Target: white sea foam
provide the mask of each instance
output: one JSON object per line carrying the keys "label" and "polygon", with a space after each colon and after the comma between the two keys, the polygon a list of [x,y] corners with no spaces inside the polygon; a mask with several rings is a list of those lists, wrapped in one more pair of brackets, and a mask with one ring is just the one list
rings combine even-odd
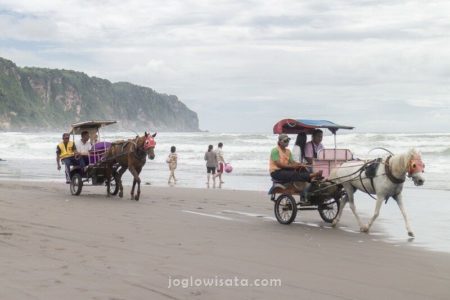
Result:
{"label": "white sea foam", "polygon": [[[165,183],[166,169],[165,159],[172,145],[176,145],[179,158],[179,172],[186,172],[185,176],[193,179],[186,181],[187,185],[191,184],[195,185],[198,176],[204,176],[204,154],[209,144],[216,146],[218,142],[224,142],[225,161],[230,161],[234,167],[233,176],[245,176],[245,179],[238,180],[232,188],[265,189],[260,183],[268,181],[260,177],[268,177],[267,173],[269,152],[275,144],[277,139],[276,135],[270,134],[226,133],[202,133],[159,133],[156,138],[157,143],[155,160],[145,166],[144,173],[152,170],[151,180],[156,184],[155,179],[161,177],[161,183]],[[395,153],[401,153],[413,147],[421,151],[426,165],[426,188],[443,189],[450,189],[450,184],[445,176],[450,172],[450,134],[435,133],[415,134],[343,133],[337,135],[337,148],[350,148],[355,156],[361,158],[370,158],[385,155],[384,150],[375,150],[369,153],[374,147],[384,147]],[[56,144],[60,141],[61,133],[53,132],[37,133],[33,134],[18,132],[2,132],[0,136],[2,140],[0,147],[0,158],[7,160],[0,165],[1,177],[17,177],[19,173],[21,178],[25,179],[46,178],[58,178],[61,174],[54,172]],[[106,130],[102,136],[104,140],[110,141],[114,140],[132,138],[136,134],[129,132],[110,132]],[[325,135],[323,143],[328,148],[334,147],[334,137],[330,135]],[[291,147],[296,137],[292,136]],[[12,161],[14,165],[4,166]],[[163,175],[154,174],[159,170]],[[27,168],[33,169],[27,172]]]}

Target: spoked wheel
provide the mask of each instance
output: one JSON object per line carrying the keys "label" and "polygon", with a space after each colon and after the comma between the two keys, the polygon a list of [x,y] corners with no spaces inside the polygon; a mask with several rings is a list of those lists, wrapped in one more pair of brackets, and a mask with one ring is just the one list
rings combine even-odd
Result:
{"label": "spoked wheel", "polygon": [[274,208],[275,215],[279,223],[287,225],[291,223],[295,220],[297,212],[297,205],[295,200],[293,196],[285,194],[282,194],[277,198],[275,203]]}
{"label": "spoked wheel", "polygon": [[346,194],[344,190],[342,190],[337,193],[335,197],[324,201],[323,203],[318,206],[318,210],[321,217],[324,221],[328,223],[332,223],[333,221],[337,216],[339,212],[342,197],[346,197]]}
{"label": "spoked wheel", "polygon": [[72,176],[72,177],[70,185],[70,190],[72,195],[78,195],[80,194],[82,190],[83,182],[80,174],[78,173],[77,173]]}
{"label": "spoked wheel", "polygon": [[107,189],[109,189],[109,194],[115,196],[119,191],[119,187],[117,183],[116,176],[113,176],[109,185],[109,188],[107,185]]}

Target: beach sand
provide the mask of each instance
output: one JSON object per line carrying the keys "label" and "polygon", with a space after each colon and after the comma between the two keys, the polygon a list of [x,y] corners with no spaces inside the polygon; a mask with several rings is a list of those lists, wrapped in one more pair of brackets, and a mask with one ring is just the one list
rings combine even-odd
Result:
{"label": "beach sand", "polygon": [[[167,188],[144,186],[139,203],[128,199],[130,187],[125,187],[126,198],[106,198],[104,187],[85,187],[81,196],[71,196],[67,185],[58,183],[24,182],[17,183],[0,181],[0,299],[255,299],[450,299],[450,254],[427,251],[409,246],[407,242],[398,244],[384,242],[383,235],[359,233],[353,216],[345,211],[340,228],[334,229],[322,222],[317,212],[301,212],[297,223],[286,226],[278,224],[273,218],[273,206],[264,192],[256,192],[210,189]],[[195,286],[199,279],[212,279],[227,285],[237,285],[236,277],[240,284],[256,285],[254,280],[279,279],[282,286],[221,286],[215,287]],[[185,288],[173,284],[189,284],[191,279],[194,286]]]}

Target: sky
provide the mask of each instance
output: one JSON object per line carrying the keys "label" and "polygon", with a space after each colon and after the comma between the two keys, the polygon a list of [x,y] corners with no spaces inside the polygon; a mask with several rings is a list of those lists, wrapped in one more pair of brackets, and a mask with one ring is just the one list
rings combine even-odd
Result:
{"label": "sky", "polygon": [[198,113],[201,129],[216,132],[270,132],[277,121],[284,118],[323,119],[357,127],[357,131],[376,132],[450,132],[450,1],[354,0],[331,1],[313,0],[207,0],[110,0],[72,1],[42,0],[38,1],[0,0],[0,57],[12,60],[20,67],[29,66],[76,70],[114,82],[125,81],[152,88],[160,93],[175,95],[191,109]]}

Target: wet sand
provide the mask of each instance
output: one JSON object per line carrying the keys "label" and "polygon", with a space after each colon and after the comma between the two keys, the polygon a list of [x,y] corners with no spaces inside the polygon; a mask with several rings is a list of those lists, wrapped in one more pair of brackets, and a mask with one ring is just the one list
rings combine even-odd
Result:
{"label": "wet sand", "polygon": [[[273,206],[264,192],[256,192],[210,189],[167,188],[144,186],[139,203],[128,199],[129,187],[125,187],[126,198],[106,198],[104,187],[85,187],[81,196],[71,196],[66,185],[57,183],[23,182],[15,183],[0,180],[0,299],[432,299],[450,299],[450,254],[426,251],[412,247],[406,242],[398,244],[386,243],[379,227],[375,227],[372,235],[358,233],[355,221],[349,212],[345,212],[339,228],[334,229],[322,222],[317,212],[301,212],[297,223],[285,227],[273,220]],[[282,286],[257,287],[254,280],[269,280],[278,279]],[[211,279],[228,286],[208,287],[195,285],[201,279]],[[192,279],[193,286],[182,288],[181,283],[190,284]]]}

